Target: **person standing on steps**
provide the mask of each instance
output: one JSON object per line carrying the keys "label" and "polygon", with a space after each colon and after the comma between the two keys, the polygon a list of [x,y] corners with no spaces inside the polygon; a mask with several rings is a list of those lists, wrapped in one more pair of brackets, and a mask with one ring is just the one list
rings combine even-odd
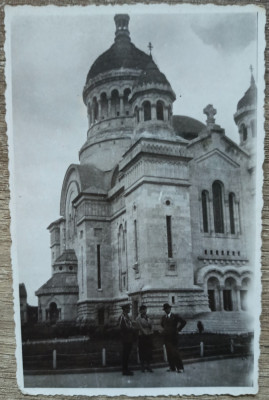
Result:
{"label": "person standing on steps", "polygon": [[122,375],[125,375],[129,376],[133,375],[133,372],[128,368],[129,359],[133,344],[135,335],[135,329],[132,322],[131,318],[129,316],[130,308],[130,304],[128,303],[123,305],[122,306],[122,311],[123,311],[119,319],[119,325],[121,334],[122,348]]}
{"label": "person standing on steps", "polygon": [[139,310],[140,314],[136,319],[137,328],[139,329],[138,336],[138,348],[141,367],[142,372],[148,371],[153,372],[152,367],[151,369],[150,363],[152,359],[152,341],[153,335],[152,324],[147,314],[147,308],[145,305],[141,305]]}
{"label": "person standing on steps", "polygon": [[183,329],[186,324],[186,321],[178,315],[171,312],[171,305],[166,302],[163,306],[163,310],[165,311],[165,315],[161,318],[161,325],[163,329],[162,335],[163,335],[165,347],[166,349],[169,366],[170,367],[168,371],[175,371],[180,373],[184,371],[183,363],[179,352],[178,345],[178,333]]}

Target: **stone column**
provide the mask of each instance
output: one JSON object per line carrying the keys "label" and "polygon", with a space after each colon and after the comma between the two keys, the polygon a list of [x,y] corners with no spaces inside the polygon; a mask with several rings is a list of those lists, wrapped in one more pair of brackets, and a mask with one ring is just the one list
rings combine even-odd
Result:
{"label": "stone column", "polygon": [[120,99],[120,115],[121,117],[124,113],[124,106],[123,97],[121,94]]}
{"label": "stone column", "polygon": [[240,291],[241,287],[239,286],[237,286],[236,289],[236,302],[235,306],[237,307],[235,307],[237,311],[241,311],[241,304]]}
{"label": "stone column", "polygon": [[141,107],[138,112],[139,112],[139,116],[140,122],[144,121],[143,109]]}
{"label": "stone column", "polygon": [[100,121],[101,119],[101,100],[98,100],[98,119],[96,120]]}
{"label": "stone column", "polygon": [[164,107],[164,121],[168,121],[169,118],[168,107]]}
{"label": "stone column", "polygon": [[230,222],[229,205],[229,200],[225,198],[224,197],[223,206],[223,217],[224,229],[224,233],[230,233]]}
{"label": "stone column", "polygon": [[152,120],[156,120],[157,119],[156,104],[152,104],[151,107],[151,114]]}
{"label": "stone column", "polygon": [[110,119],[111,115],[111,97],[109,97],[108,100],[108,116]]}
{"label": "stone column", "polygon": [[208,217],[209,231],[211,235],[215,230],[214,225],[214,219],[213,202],[211,197],[209,194],[208,199]]}
{"label": "stone column", "polygon": [[234,212],[235,228],[235,232],[238,236],[239,235],[241,230],[240,223],[240,219],[239,206],[239,202],[240,201],[236,200],[234,202]]}
{"label": "stone column", "polygon": [[224,288],[222,285],[219,290],[220,304],[220,311],[223,311],[224,309],[224,305],[223,292]]}

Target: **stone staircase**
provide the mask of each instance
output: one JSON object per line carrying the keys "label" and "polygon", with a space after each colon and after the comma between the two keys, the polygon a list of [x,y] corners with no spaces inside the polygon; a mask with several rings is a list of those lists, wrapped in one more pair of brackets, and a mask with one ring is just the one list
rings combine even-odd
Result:
{"label": "stone staircase", "polygon": [[254,328],[254,322],[252,316],[246,312],[242,312],[236,311],[232,312],[224,311],[218,311],[214,312],[211,312],[199,314],[189,320],[186,317],[187,323],[182,332],[183,333],[198,333],[197,322],[200,321],[203,323],[204,328],[204,332],[213,333],[238,334],[253,332]]}

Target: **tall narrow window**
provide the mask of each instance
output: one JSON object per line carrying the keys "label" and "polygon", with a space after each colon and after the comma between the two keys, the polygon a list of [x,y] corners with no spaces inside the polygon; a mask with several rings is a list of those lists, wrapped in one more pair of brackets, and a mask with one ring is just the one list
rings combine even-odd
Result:
{"label": "tall narrow window", "polygon": [[100,246],[98,243],[97,248],[97,277],[98,289],[101,289],[101,267],[100,250]]}
{"label": "tall narrow window", "polygon": [[244,125],[246,124],[242,124],[240,128],[240,131],[242,136],[242,140],[243,142],[247,140],[248,135],[248,131],[246,126]]}
{"label": "tall narrow window", "polygon": [[230,224],[230,230],[231,234],[235,234],[235,229],[234,212],[234,199],[235,197],[234,193],[229,193],[229,206]]}
{"label": "tall narrow window", "polygon": [[138,245],[137,241],[138,243],[137,238],[138,240],[137,235],[137,222],[138,221],[134,220],[134,232],[135,248],[135,262],[138,262]]}
{"label": "tall narrow window", "polygon": [[222,189],[222,185],[219,181],[215,181],[212,186],[213,196],[213,204],[214,218],[214,222],[215,232],[218,233],[224,233],[224,229],[223,210]]}
{"label": "tall narrow window", "polygon": [[207,233],[208,233],[208,213],[207,206],[208,192],[204,190],[202,192],[202,206],[203,224],[203,231]]}
{"label": "tall narrow window", "polygon": [[81,276],[82,288],[82,292],[84,292],[84,266],[83,251],[83,247],[81,247]]}
{"label": "tall narrow window", "polygon": [[93,113],[94,121],[92,122],[97,122],[98,120],[99,115],[98,114],[98,103],[96,98],[94,98],[93,101]]}
{"label": "tall narrow window", "polygon": [[144,121],[152,120],[151,119],[151,105],[149,101],[145,101],[143,104],[144,114]]}
{"label": "tall narrow window", "polygon": [[167,239],[168,253],[168,258],[172,258],[173,257],[172,246],[172,238],[171,221],[171,216],[166,216],[167,235]]}
{"label": "tall narrow window", "polygon": [[161,101],[157,101],[157,108],[156,106],[157,118],[159,120],[164,120],[164,118],[163,105]]}

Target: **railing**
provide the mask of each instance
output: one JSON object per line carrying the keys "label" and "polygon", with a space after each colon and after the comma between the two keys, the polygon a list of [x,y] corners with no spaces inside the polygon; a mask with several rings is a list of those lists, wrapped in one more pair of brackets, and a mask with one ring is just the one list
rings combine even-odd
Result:
{"label": "railing", "polygon": [[[104,368],[108,366],[119,366],[120,354],[104,348],[97,352],[81,353],[61,353],[54,349],[51,353],[36,355],[23,355],[24,369],[29,370],[42,367],[44,369],[64,369],[68,368],[73,369],[84,367],[89,368]],[[199,345],[184,347],[180,347],[180,351],[183,356],[183,359],[203,358],[204,357],[216,355],[249,354],[249,348],[248,344],[235,343],[233,339],[230,339],[230,341],[221,345],[209,345],[201,341]],[[167,357],[165,345],[164,346],[153,349],[153,363],[160,363],[167,362]],[[133,358],[133,362],[138,364],[140,363],[138,350],[137,348]]]}

